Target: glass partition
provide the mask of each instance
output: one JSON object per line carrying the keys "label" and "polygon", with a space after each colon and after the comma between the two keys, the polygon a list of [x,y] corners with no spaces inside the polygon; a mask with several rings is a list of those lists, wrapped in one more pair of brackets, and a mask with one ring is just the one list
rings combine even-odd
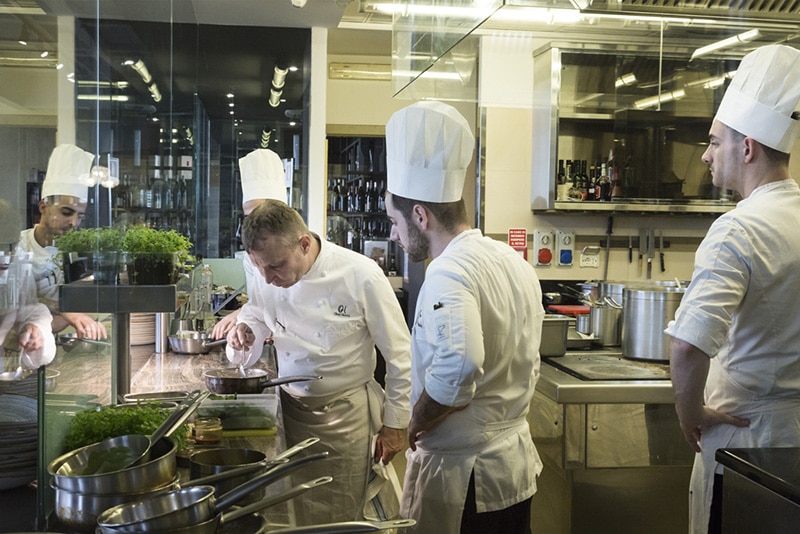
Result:
{"label": "glass partition", "polygon": [[[64,438],[75,413],[119,401],[125,389],[116,379],[131,376],[154,356],[157,315],[176,310],[181,294],[174,281],[160,288],[141,289],[124,284],[130,271],[115,279],[121,284],[102,286],[86,280],[69,284],[68,296],[57,290],[48,304],[57,320],[67,313],[83,314],[105,326],[108,336],[99,343],[72,342],[61,334],[75,334],[75,324],[43,323],[46,337],[55,328],[56,352],[52,363],[37,369],[20,367],[21,349],[14,331],[22,327],[27,304],[20,301],[27,256],[13,253],[23,231],[43,222],[40,202],[49,158],[55,146],[72,143],[93,156],[84,176],[88,199],[79,228],[129,228],[138,226],[175,231],[191,240],[194,257],[212,258],[229,257],[239,248],[236,228],[242,211],[238,159],[256,148],[271,148],[283,158],[290,173],[286,199],[302,213],[307,183],[310,29],[200,24],[186,2],[148,2],[145,6],[112,2],[31,2],[0,7],[0,253],[0,310],[4,348],[1,355],[0,395],[15,395],[34,400],[36,411],[20,430],[38,463],[27,457],[0,467],[0,489],[19,487],[37,494],[37,529],[64,527],[54,516],[54,497],[46,464],[65,451]],[[40,246],[60,272],[68,272],[53,240],[52,232]],[[96,259],[82,256],[81,261],[96,264]],[[29,483],[38,482],[38,493]]]}

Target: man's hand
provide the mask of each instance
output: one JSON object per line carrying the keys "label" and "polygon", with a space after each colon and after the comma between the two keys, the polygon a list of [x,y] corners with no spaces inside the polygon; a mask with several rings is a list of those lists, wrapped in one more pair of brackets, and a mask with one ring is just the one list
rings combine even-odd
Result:
{"label": "man's hand", "polygon": [[700,441],[704,430],[716,425],[725,424],[733,425],[739,427],[746,427],[750,424],[749,420],[729,415],[707,407],[703,407],[699,418],[686,418],[686,420],[680,419],[681,426],[685,439],[696,453],[701,451]]}
{"label": "man's hand", "polygon": [[220,339],[226,336],[231,329],[236,325],[237,320],[240,310],[236,310],[229,314],[216,323],[212,331],[212,339]]}
{"label": "man's hand", "polygon": [[39,328],[34,324],[28,323],[23,326],[18,335],[18,342],[21,348],[25,352],[33,352],[41,349],[44,344],[44,339],[43,334]]}
{"label": "man's hand", "polygon": [[255,336],[251,328],[246,323],[239,323],[230,330],[227,335],[227,343],[229,347],[235,350],[248,350],[254,344]]}
{"label": "man's hand", "polygon": [[700,444],[703,431],[713,426],[721,424],[728,424],[740,427],[749,426],[749,420],[732,416],[704,406],[703,397],[703,391],[708,375],[710,360],[709,356],[696,346],[673,337],[671,344],[670,370],[672,383],[675,396],[675,407],[685,439],[696,453],[701,452]]}
{"label": "man's hand", "polygon": [[74,327],[79,338],[85,338],[94,340],[107,338],[107,332],[103,324],[99,322],[87,315],[82,313],[61,313],[61,317],[65,319],[68,323]]}
{"label": "man's hand", "polygon": [[384,464],[388,464],[396,454],[402,450],[405,444],[404,437],[405,429],[399,429],[383,426],[379,432],[375,449],[374,460],[376,463],[382,460]]}

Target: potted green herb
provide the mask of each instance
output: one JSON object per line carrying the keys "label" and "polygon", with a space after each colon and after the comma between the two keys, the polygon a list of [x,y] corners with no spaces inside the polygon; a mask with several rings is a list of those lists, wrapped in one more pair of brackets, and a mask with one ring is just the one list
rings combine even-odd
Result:
{"label": "potted green herb", "polygon": [[120,229],[112,227],[101,227],[72,230],[56,238],[56,245],[62,254],[62,262],[66,281],[71,282],[85,277],[93,273],[95,283],[104,284],[116,284],[122,262],[123,235]]}
{"label": "potted green herb", "polygon": [[123,247],[127,254],[129,284],[164,285],[174,283],[177,277],[177,263],[187,258],[192,245],[188,238],[172,230],[159,230],[142,226],[131,226],[125,234]]}

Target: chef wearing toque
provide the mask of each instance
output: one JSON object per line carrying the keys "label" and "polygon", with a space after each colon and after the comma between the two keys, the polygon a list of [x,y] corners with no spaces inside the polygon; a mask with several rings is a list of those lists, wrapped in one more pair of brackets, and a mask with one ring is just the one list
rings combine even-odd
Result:
{"label": "chef wearing toque", "polygon": [[[242,209],[245,217],[266,199],[272,199],[285,202],[287,197],[284,165],[278,154],[268,149],[257,149],[239,159],[239,164],[242,189]],[[247,254],[242,257],[245,274],[246,290],[249,299],[258,298],[260,292],[256,290],[256,285],[265,283],[255,270]],[[239,309],[216,322],[212,332],[212,337],[217,340],[223,337],[236,325]]]}
{"label": "chef wearing toque", "polygon": [[526,417],[539,373],[540,359],[538,351],[544,314],[539,281],[532,266],[508,245],[483,236],[479,230],[471,228],[461,196],[467,168],[472,158],[475,143],[467,121],[453,107],[439,102],[420,102],[396,112],[387,123],[387,214],[392,224],[391,237],[404,249],[411,262],[431,258],[416,305],[412,339],[412,414],[407,434],[409,445],[400,515],[418,521],[408,532],[424,534],[493,533],[513,534],[529,532],[531,500],[542,465],[531,438]]}
{"label": "chef wearing toque", "polygon": [[58,251],[54,244],[54,238],[80,226],[86,211],[88,192],[87,179],[94,158],[92,154],[72,144],[63,144],[56,147],[51,154],[42,188],[42,199],[39,203],[40,222],[32,228],[21,232],[16,253],[27,252],[32,253],[33,269],[38,291],[39,300],[47,306],[53,314],[52,330],[58,332],[70,325],[74,327],[78,336],[92,339],[107,338],[106,328],[87,314],[79,313],[58,313],[59,287],[64,281],[63,271],[56,260]]}
{"label": "chef wearing toque", "polygon": [[721,532],[721,467],[715,460],[715,450],[730,447],[800,447],[800,327],[796,308],[800,298],[800,270],[797,265],[800,249],[800,189],[788,172],[789,154],[800,131],[795,111],[800,100],[800,51],[785,45],[763,46],[745,56],[724,96],[709,131],[709,146],[701,158],[709,166],[714,186],[737,191],[743,198],[735,208],[715,220],[696,252],[692,280],[666,333],[672,336],[671,373],[677,412],[685,438],[696,453],[690,488],[690,531],[694,533]]}
{"label": "chef wearing toque", "polygon": [[[333,482],[315,489],[313,497],[294,502],[297,526],[371,518],[378,508],[399,510],[399,502],[388,483],[369,483],[372,472],[384,473],[393,456],[402,450],[409,413],[410,335],[399,303],[383,270],[372,259],[329,242],[309,230],[301,216],[283,201],[266,199],[245,218],[242,231],[243,244],[260,279],[237,317],[238,323],[227,335],[227,358],[233,363],[251,366],[259,359],[265,339],[272,336],[280,375],[321,375],[321,380],[281,385],[281,405],[287,444],[291,446],[313,436],[321,439],[314,451],[328,450],[329,458],[303,469],[304,480],[325,475],[333,476]],[[385,392],[375,380],[376,346],[386,363]],[[381,503],[373,507],[375,491]]]}

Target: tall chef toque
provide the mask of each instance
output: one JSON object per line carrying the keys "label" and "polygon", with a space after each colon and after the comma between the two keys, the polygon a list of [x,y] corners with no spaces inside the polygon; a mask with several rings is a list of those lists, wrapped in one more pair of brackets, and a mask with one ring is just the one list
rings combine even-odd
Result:
{"label": "tall chef toque", "polygon": [[789,153],[795,141],[800,134],[800,121],[790,118],[800,100],[800,51],[787,45],[768,45],[757,49],[747,54],[743,59],[735,75],[722,100],[715,119],[764,145],[784,153]]}
{"label": "tall chef toque", "polygon": [[50,156],[44,182],[42,186],[42,198],[58,195],[77,197],[82,202],[86,202],[88,197],[88,188],[87,183],[91,166],[94,159],[94,155],[81,149],[73,144],[63,144],[54,148]]}
{"label": "tall chef toque", "polygon": [[437,101],[423,101],[411,105],[394,113],[386,125],[387,161],[387,189],[392,194],[415,200],[437,203],[455,202],[461,199],[467,167],[472,159],[475,141],[466,119],[453,107]]}
{"label": "tall chef toque", "polygon": [[284,167],[281,159],[274,151],[267,149],[257,149],[239,159],[243,196],[243,202],[259,199],[271,199],[286,202],[287,198]]}

